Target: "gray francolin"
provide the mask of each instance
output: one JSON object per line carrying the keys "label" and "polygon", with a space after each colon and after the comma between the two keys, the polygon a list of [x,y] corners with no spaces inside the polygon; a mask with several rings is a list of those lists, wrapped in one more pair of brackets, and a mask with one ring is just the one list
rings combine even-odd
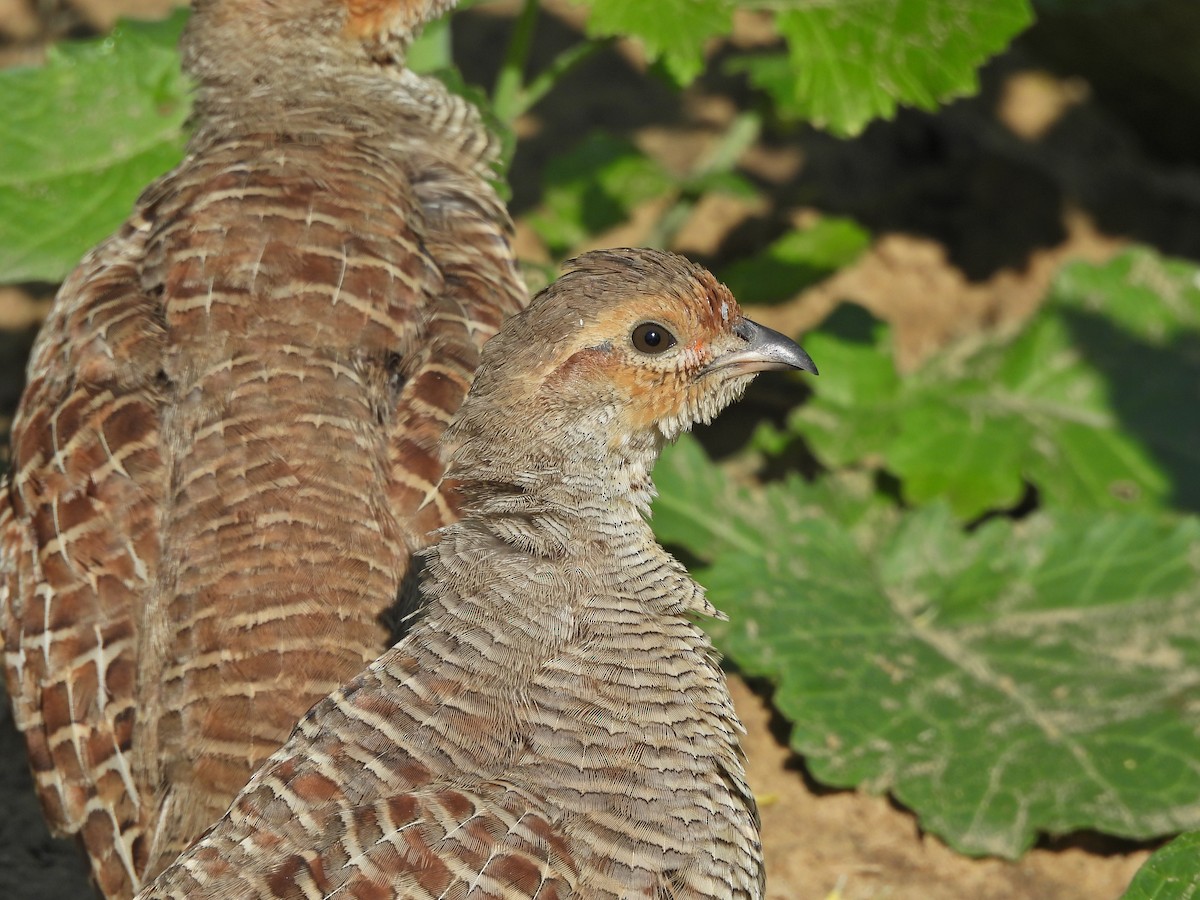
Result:
{"label": "gray francolin", "polygon": [[395,602],[414,550],[454,513],[441,491],[436,443],[468,388],[482,342],[527,299],[510,251],[510,218],[489,184],[494,144],[473,106],[404,68],[404,53],[416,30],[454,0],[198,0],[182,44],[185,67],[196,82],[194,130],[184,162],[146,190],[120,231],[89,253],[62,288],[30,361],[29,382],[13,430],[14,471],[0,502],[0,577],[8,686],[47,816],[57,832],[81,835],[99,888],[109,897],[128,897],[221,814],[255,768],[281,745],[305,709],[356,674],[391,643],[381,613]]}
{"label": "gray francolin", "polygon": [[716,613],[684,568],[656,542],[646,518],[654,492],[649,472],[661,446],[697,421],[706,421],[735,399],[761,369],[816,369],[797,344],[742,317],[733,296],[707,272],[675,255],[620,249],[586,254],[487,344],[472,391],[443,439],[448,478],[462,498],[464,515],[423,552],[425,611],[403,641],[305,715],[287,743],[255,774],[224,817],[140,894],[140,898],[440,898],[462,900],[598,898],[762,898],[763,873],[755,804],[745,780],[735,711],[709,641],[691,619]]}

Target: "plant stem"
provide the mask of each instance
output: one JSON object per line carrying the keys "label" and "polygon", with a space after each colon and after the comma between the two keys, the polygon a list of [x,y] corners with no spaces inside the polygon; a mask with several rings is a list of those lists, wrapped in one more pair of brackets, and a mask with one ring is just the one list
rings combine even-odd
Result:
{"label": "plant stem", "polygon": [[666,248],[670,248],[676,235],[689,218],[696,204],[696,198],[680,191],[676,191],[675,199],[654,224],[646,235],[644,242],[647,246]]}
{"label": "plant stem", "polygon": [[598,40],[588,39],[581,43],[573,45],[560,53],[548,67],[529,82],[522,93],[516,115],[524,113],[542,99],[566,73],[601,49],[608,46],[613,40],[609,39]]}
{"label": "plant stem", "polygon": [[743,153],[758,139],[762,125],[760,116],[753,112],[745,112],[734,118],[719,140],[693,172],[693,177],[732,171]]}
{"label": "plant stem", "polygon": [[514,24],[514,28],[497,79],[493,95],[493,110],[502,121],[511,127],[523,109],[524,75],[538,13],[538,0],[525,0]]}

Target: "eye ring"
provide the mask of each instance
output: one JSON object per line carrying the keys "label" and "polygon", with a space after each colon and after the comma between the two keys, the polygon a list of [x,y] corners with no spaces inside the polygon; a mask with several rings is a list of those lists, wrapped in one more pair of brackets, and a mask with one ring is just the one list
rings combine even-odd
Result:
{"label": "eye ring", "polygon": [[678,343],[675,337],[669,329],[657,322],[648,321],[638,325],[632,330],[631,341],[635,349],[642,353],[650,355],[657,355],[663,353]]}

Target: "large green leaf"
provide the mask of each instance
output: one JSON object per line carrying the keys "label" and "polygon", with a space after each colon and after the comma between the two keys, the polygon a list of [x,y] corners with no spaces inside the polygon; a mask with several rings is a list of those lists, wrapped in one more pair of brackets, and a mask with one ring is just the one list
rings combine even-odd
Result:
{"label": "large green leaf", "polygon": [[686,435],[675,444],[665,449],[654,471],[654,481],[660,495],[655,504],[653,523],[656,535],[662,542],[685,550],[701,559],[711,559],[718,551],[743,549],[753,552],[759,542],[759,532],[750,524],[767,504],[770,517],[786,519],[795,512],[792,496],[801,492],[809,501],[804,513],[831,517],[853,532],[863,546],[873,545],[877,535],[891,531],[898,511],[875,490],[873,480],[856,472],[833,473],[814,484],[806,484],[796,476],[784,487],[764,492],[751,490],[730,480],[720,468],[712,463],[696,439]]}
{"label": "large green leaf", "polygon": [[587,0],[592,9],[587,26],[588,34],[594,37],[633,36],[641,42],[650,61],[662,61],[664,68],[678,84],[688,84],[703,70],[705,42],[710,38],[725,35],[731,31],[733,3],[729,0],[608,0]]}
{"label": "large green leaf", "polygon": [[950,99],[978,91],[976,70],[1033,21],[1029,0],[859,0],[855,2],[813,3],[802,0],[782,0],[769,6],[780,11],[776,26],[787,42],[787,54],[747,58],[741,62],[755,84],[770,93],[780,112],[842,135],[856,135],[875,117],[891,118],[900,104],[929,110]]}
{"label": "large green leaf", "polygon": [[719,646],[742,671],[776,682],[775,705],[794,724],[791,741],[817,779],[828,784],[888,790],[918,814],[923,825],[963,852],[1016,856],[1040,833],[1093,829],[1133,838],[1147,838],[1200,825],[1200,772],[1195,755],[1200,709],[1192,700],[1200,689],[1200,520],[1166,521],[1140,513],[1038,515],[1019,524],[996,519],[967,536],[947,506],[936,504],[909,514],[862,516],[863,505],[831,505],[829,488],[796,480],[752,492],[734,490],[689,446],[661,462],[656,476],[663,494],[654,513],[659,536],[712,563],[698,572],[713,601],[732,620],[712,627]]}
{"label": "large green leaf", "polygon": [[1138,872],[1121,900],[1193,900],[1200,897],[1200,831],[1195,831],[1181,836],[1152,855]]}
{"label": "large green leaf", "polygon": [[1193,286],[1199,270],[1190,264],[1165,262],[1146,250],[1133,250],[1102,266],[1073,265],[1059,277],[1046,307],[1014,341],[960,346],[913,375],[902,379],[892,370],[886,332],[877,329],[873,336],[839,334],[836,327],[806,337],[806,345],[824,373],[813,385],[817,397],[796,413],[791,424],[828,466],[856,464],[885,468],[899,477],[904,497],[914,503],[945,497],[960,516],[972,518],[986,511],[1011,507],[1021,499],[1026,481],[1035,485],[1046,505],[1073,508],[1153,508],[1165,505],[1200,510],[1200,417],[1184,412],[1200,408],[1200,292]]}
{"label": "large green leaf", "polygon": [[1098,315],[1112,320],[1113,324],[1139,340],[1161,343],[1183,337],[1200,330],[1200,270],[1194,262],[1164,258],[1148,248],[1131,248],[1103,264],[1074,263],[1063,268],[1052,289],[1052,298],[1065,309]]}
{"label": "large green leaf", "polygon": [[184,142],[183,125],[189,109],[186,84],[180,74],[175,46],[186,15],[179,13],[161,23],[122,22],[108,37],[52,47],[45,67],[12,69],[0,73],[0,179],[0,281],[60,280],[89,247],[107,235],[124,219],[141,190],[180,159]]}
{"label": "large green leaf", "polygon": [[[800,118],[839,134],[856,135],[873,117],[891,117],[899,104],[926,108],[977,91],[976,70],[1033,20],[1029,0],[858,0],[852,3],[813,3],[808,0],[781,0],[742,5],[773,11],[777,29],[788,45],[786,54],[751,57],[739,61],[755,83],[770,93],[783,115]],[[733,0],[661,0],[652,4],[635,0],[587,0],[592,9],[587,28],[591,36],[629,35],[641,40],[650,61],[659,61],[675,81],[686,85],[703,70],[706,41],[730,33],[732,26]]]}

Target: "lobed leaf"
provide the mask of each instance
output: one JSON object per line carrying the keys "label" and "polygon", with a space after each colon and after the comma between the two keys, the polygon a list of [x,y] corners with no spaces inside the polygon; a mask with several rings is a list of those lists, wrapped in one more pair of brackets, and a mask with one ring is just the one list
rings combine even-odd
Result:
{"label": "lobed leaf", "polygon": [[976,70],[989,58],[1004,49],[1012,38],[1033,21],[1029,0],[861,0],[851,3],[812,4],[806,0],[784,0],[771,6],[779,11],[775,25],[787,43],[787,53],[745,58],[737,66],[747,72],[752,82],[772,96],[780,113],[845,136],[857,135],[873,118],[892,118],[900,104],[929,110],[951,99],[975,93],[978,89]]}
{"label": "lobed leaf", "polygon": [[775,705],[793,724],[791,743],[822,783],[890,791],[932,830],[961,852],[1016,857],[1040,833],[1094,829],[1139,840],[1200,825],[1200,771],[1193,752],[1200,725],[1200,586],[1200,519],[1163,520],[1140,513],[1038,515],[1020,523],[997,519],[966,535],[947,506],[938,503],[910,513],[853,517],[826,508],[828,489],[796,480],[751,493],[734,491],[686,445],[655,470],[663,495],[655,509],[655,525],[664,540],[678,541],[710,564],[698,573],[713,601],[732,621],[712,626],[718,645],[743,672],[776,682]]}
{"label": "lobed leaf", "polygon": [[959,516],[971,519],[989,510],[1010,508],[1020,500],[1029,481],[1048,505],[1069,508],[1200,508],[1200,418],[1181,414],[1200,405],[1200,292],[1193,285],[1198,270],[1190,264],[1165,262],[1147,250],[1132,250],[1101,266],[1078,264],[1068,267],[1057,280],[1048,303],[1022,334],[1010,341],[958,348],[903,380],[891,370],[886,332],[851,338],[826,330],[810,335],[805,343],[825,375],[813,384],[816,399],[795,413],[789,426],[804,436],[826,466],[864,465],[888,470],[900,479],[903,496],[914,504],[945,497]]}
{"label": "lobed leaf", "polygon": [[[654,481],[660,495],[654,505],[653,526],[659,541],[686,550],[691,556],[708,561],[725,552],[742,550],[756,553],[761,536],[750,524],[767,504],[769,515],[787,519],[801,515],[831,518],[851,532],[863,547],[874,546],[879,536],[892,530],[898,513],[893,504],[876,491],[873,481],[857,472],[836,472],[810,485],[797,476],[768,491],[755,491],[731,481],[719,466],[713,464],[694,436],[686,435],[664,450],[654,470]],[[801,509],[796,506],[797,498],[803,498]]]}
{"label": "lobed leaf", "polygon": [[1050,302],[1085,364],[1104,378],[1108,405],[1126,432],[1149,453],[1154,466],[1168,484],[1165,502],[1181,510],[1200,511],[1200,415],[1193,414],[1200,408],[1200,268],[1193,262],[1167,259],[1146,248],[1134,248],[1099,266],[1079,263],[1066,267],[1052,288]]}
{"label": "lobed leaf", "polygon": [[179,12],[161,23],[121,22],[110,36],[52,47],[44,67],[11,69],[0,72],[0,105],[6,112],[0,123],[0,278],[4,281],[61,280],[86,250],[113,231],[125,217],[142,188],[181,159],[184,141],[183,125],[189,110],[186,82],[180,74],[175,46],[187,14]]}

